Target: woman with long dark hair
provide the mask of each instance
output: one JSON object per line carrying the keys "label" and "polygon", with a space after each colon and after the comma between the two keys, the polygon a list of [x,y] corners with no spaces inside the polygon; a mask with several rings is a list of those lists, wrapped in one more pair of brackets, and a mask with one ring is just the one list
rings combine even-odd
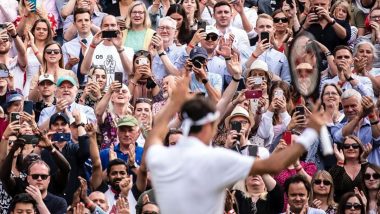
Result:
{"label": "woman with long dark hair", "polygon": [[169,16],[177,22],[177,34],[175,42],[177,45],[181,45],[188,44],[191,40],[194,33],[190,28],[190,27],[186,13],[186,12],[182,5],[178,4],[174,4],[169,7],[169,8],[167,12],[167,16]]}

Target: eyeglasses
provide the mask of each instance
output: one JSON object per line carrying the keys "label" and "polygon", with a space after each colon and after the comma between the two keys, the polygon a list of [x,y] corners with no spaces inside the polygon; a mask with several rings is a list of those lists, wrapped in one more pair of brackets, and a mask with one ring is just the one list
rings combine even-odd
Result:
{"label": "eyeglasses", "polygon": [[346,210],[354,208],[352,209],[356,210],[360,210],[362,206],[362,205],[358,203],[350,204],[352,203],[347,203],[346,205],[345,203],[345,208]]}
{"label": "eyeglasses", "polygon": [[288,18],[285,17],[281,18],[277,18],[277,17],[273,19],[274,23],[279,23],[281,21],[283,23],[288,23]]}
{"label": "eyeglasses", "polygon": [[146,13],[143,11],[132,11],[131,14],[134,15],[142,15]]}
{"label": "eyeglasses", "polygon": [[336,96],[339,94],[335,92],[326,92],[325,91],[324,96]]}
{"label": "eyeglasses", "polygon": [[218,39],[218,35],[211,33],[209,35],[208,33],[206,37],[206,41],[207,41],[211,39],[212,41],[216,41]]}
{"label": "eyeglasses", "polygon": [[376,180],[380,179],[380,174],[376,173],[372,174],[366,173],[364,175],[364,179],[366,180],[370,180],[372,177],[375,181]]}
{"label": "eyeglasses", "polygon": [[31,176],[33,180],[38,180],[36,179],[41,178],[42,180],[46,180],[49,176],[50,175],[42,174],[32,174],[29,176]]}
{"label": "eyeglasses", "polygon": [[161,26],[157,27],[158,30],[163,31],[165,31],[163,30],[169,31],[174,29],[176,29],[169,26]]}
{"label": "eyeglasses", "polygon": [[48,54],[59,54],[62,52],[58,49],[47,49],[45,52]]}
{"label": "eyeglasses", "polygon": [[353,149],[357,149],[361,146],[359,144],[355,143],[353,144],[343,144],[343,148],[346,149],[350,149],[352,146]]}
{"label": "eyeglasses", "polygon": [[317,185],[321,185],[322,182],[324,186],[330,186],[331,184],[331,182],[327,180],[316,179],[315,181],[314,179],[314,184]]}

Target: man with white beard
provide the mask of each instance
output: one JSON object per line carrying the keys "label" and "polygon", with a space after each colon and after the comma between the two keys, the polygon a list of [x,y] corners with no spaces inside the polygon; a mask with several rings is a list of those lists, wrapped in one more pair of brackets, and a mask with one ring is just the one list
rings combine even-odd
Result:
{"label": "man with white beard", "polygon": [[153,115],[156,115],[166,103],[168,99],[171,95],[172,91],[172,89],[175,85],[176,84],[176,80],[175,76],[171,75],[167,75],[163,80],[162,85],[162,95],[164,99],[164,100],[157,102],[154,103],[152,107],[152,111]]}

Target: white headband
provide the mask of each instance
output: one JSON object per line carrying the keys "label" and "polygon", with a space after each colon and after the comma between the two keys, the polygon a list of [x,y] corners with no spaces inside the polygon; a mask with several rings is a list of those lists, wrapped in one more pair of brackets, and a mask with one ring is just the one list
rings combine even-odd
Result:
{"label": "white headband", "polygon": [[194,121],[190,118],[188,116],[186,113],[183,114],[184,118],[185,118],[182,123],[183,134],[184,136],[188,136],[191,126],[199,126],[204,125],[208,123],[216,121],[219,117],[220,115],[221,114],[217,111],[213,113],[211,112],[207,114],[207,115],[200,119],[196,121]]}

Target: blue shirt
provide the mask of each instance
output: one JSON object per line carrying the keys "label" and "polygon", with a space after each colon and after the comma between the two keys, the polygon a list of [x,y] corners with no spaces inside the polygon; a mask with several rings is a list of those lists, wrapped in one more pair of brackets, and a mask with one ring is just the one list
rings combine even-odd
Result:
{"label": "blue shirt", "polygon": [[[102,166],[103,169],[107,169],[109,164],[109,148],[101,150],[100,155]],[[124,160],[126,163],[128,160],[128,155],[123,153],[120,149],[120,143],[114,147],[114,151],[116,152],[117,156],[117,158]],[[136,155],[135,157],[135,161],[139,166],[141,163],[141,161],[143,152],[143,148],[136,145],[135,150]]]}
{"label": "blue shirt", "polygon": [[[346,81],[341,87],[342,91],[344,91],[347,89],[354,89],[358,91],[362,96],[369,96],[374,99],[374,95],[373,88],[371,80],[367,77],[361,76],[355,75],[357,74],[352,74],[351,77],[358,81],[358,84],[354,87],[352,86],[350,82]],[[337,76],[331,79],[329,79],[323,80],[321,83],[321,91],[325,84],[330,84],[332,83],[338,85],[339,79],[339,77]]]}
{"label": "blue shirt", "polygon": [[[372,133],[370,122],[366,117],[360,125],[359,131],[354,131],[352,134],[358,137],[361,141],[363,145],[371,143],[373,147],[372,151],[371,152],[368,157],[368,161],[376,165],[380,165],[380,137],[376,139],[377,138],[373,138]],[[335,126],[331,127],[331,132],[333,136],[334,142],[339,143],[343,143],[344,139],[342,132],[343,126],[347,125],[348,121],[345,122],[336,124]]]}
{"label": "blue shirt", "polygon": [[[290,71],[288,61],[284,53],[280,52],[273,48],[270,48],[263,53],[257,58],[267,63],[270,72],[277,75],[278,76],[284,81],[288,83],[292,82],[291,81]],[[246,62],[248,58],[249,58],[256,48],[256,46],[252,46],[248,49],[249,51],[248,52],[243,49],[241,54],[243,57],[243,62]],[[245,67],[245,63],[243,63],[243,69],[244,71],[248,71],[250,69]]]}
{"label": "blue shirt", "polygon": [[[97,122],[96,117],[94,111],[91,107],[79,104],[74,102],[68,107],[68,111],[71,112],[75,109],[78,109],[81,113],[85,115],[89,123],[95,123]],[[45,121],[50,120],[50,117],[54,114],[56,113],[56,108],[54,104],[53,106],[47,107],[42,110],[39,118],[38,125],[39,126],[41,126]]]}
{"label": "blue shirt", "polygon": [[[220,94],[222,93],[223,83],[222,78],[219,74],[207,72],[207,77],[212,87],[217,90]],[[190,90],[193,92],[202,92],[206,93],[206,96],[208,96],[207,91],[203,83],[198,81],[196,78],[194,73],[191,74]]]}
{"label": "blue shirt", "polygon": [[[177,69],[179,69],[183,67],[185,62],[182,58],[186,53],[185,46],[177,46],[173,43],[169,48],[165,50],[166,53],[168,57],[173,64]],[[159,56],[155,55],[153,59],[152,67],[154,76],[156,80],[161,80],[166,76],[169,74],[166,70],[164,65]]]}

